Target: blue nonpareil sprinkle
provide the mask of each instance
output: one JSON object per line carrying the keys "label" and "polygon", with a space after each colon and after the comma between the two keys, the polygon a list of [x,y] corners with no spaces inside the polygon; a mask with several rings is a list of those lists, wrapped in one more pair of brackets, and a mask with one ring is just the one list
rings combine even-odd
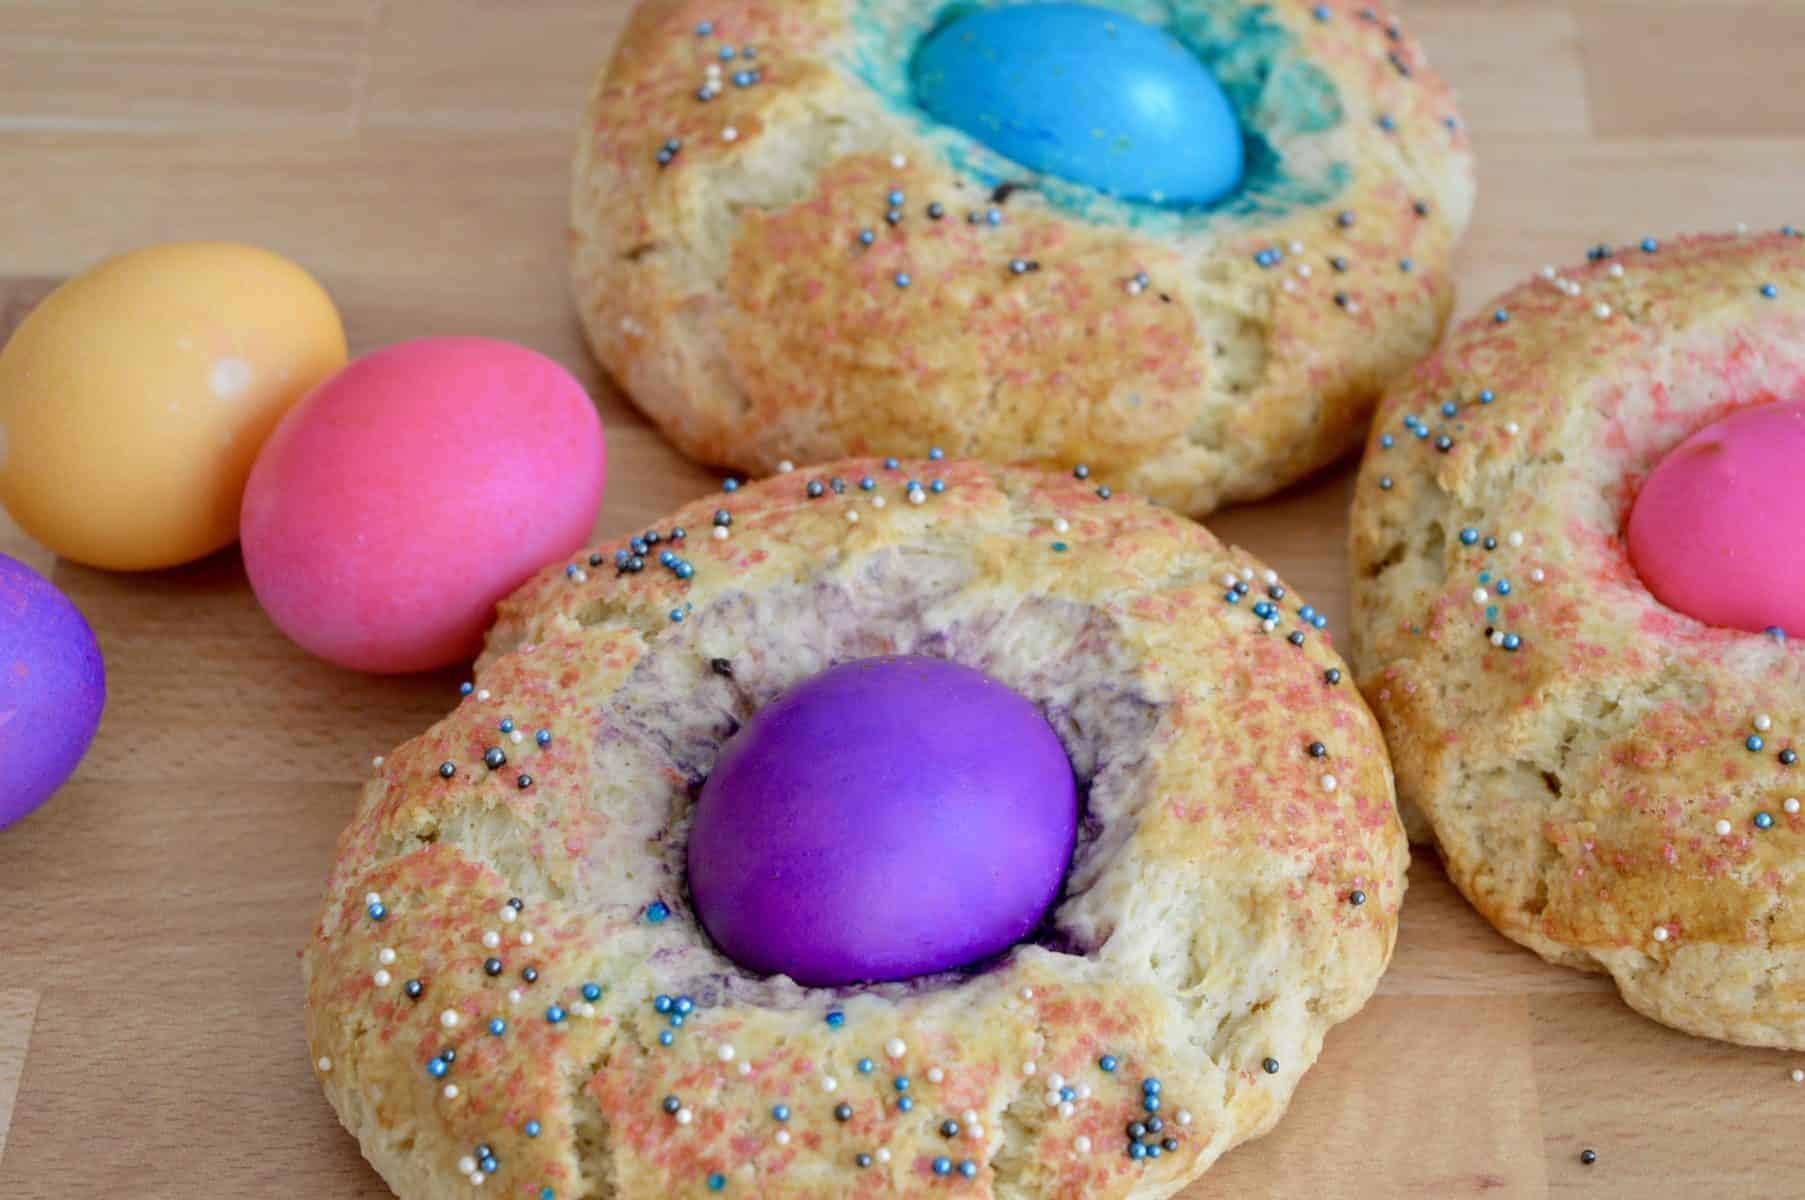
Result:
{"label": "blue nonpareil sprinkle", "polygon": [[506,1021],[500,1018],[493,1018],[489,1024],[489,1032],[494,1036],[500,1036],[505,1033],[507,1026]]}
{"label": "blue nonpareil sprinkle", "polygon": [[545,1014],[548,1022],[552,1024],[557,1024],[562,1022],[566,1016],[565,1010],[560,1006],[555,1004],[548,1007]]}
{"label": "blue nonpareil sprinkle", "polygon": [[528,1120],[523,1127],[526,1135],[530,1138],[537,1138],[542,1131],[542,1127],[539,1121],[535,1120]]}
{"label": "blue nonpareil sprinkle", "polygon": [[845,1017],[844,1013],[838,1010],[834,1010],[827,1013],[825,1019],[827,1025],[831,1028],[839,1028],[844,1025]]}
{"label": "blue nonpareil sprinkle", "polygon": [[646,921],[655,924],[663,922],[669,915],[669,908],[661,901],[654,901],[645,908],[644,916]]}

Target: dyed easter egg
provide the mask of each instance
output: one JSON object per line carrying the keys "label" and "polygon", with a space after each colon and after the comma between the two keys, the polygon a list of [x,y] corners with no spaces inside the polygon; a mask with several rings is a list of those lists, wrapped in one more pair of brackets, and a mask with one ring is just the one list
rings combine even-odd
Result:
{"label": "dyed easter egg", "polygon": [[713,940],[735,962],[761,974],[784,974],[809,987],[892,980],[959,967],[1003,951],[1033,931],[1060,891],[1074,845],[1077,805],[1073,770],[1054,731],[1026,699],[981,672],[943,660],[904,656],[850,661],[807,680],[758,712],[729,742],[699,797],[688,847],[689,883],[696,911]]}
{"label": "dyed easter egg", "polygon": [[551,359],[515,344],[473,337],[447,337],[401,343],[360,358],[309,395],[282,420],[255,465],[243,502],[244,561],[254,590],[270,618],[300,646],[338,665],[371,672],[402,673],[448,665],[475,655],[498,602],[546,563],[570,554],[586,541],[604,496],[605,444],[599,415],[578,381]]}
{"label": "dyed easter egg", "polygon": [[79,611],[56,587],[25,565],[0,553],[0,830],[42,805],[72,774],[95,736],[106,698],[104,663],[93,634]]}
{"label": "dyed easter egg", "polygon": [[0,354],[0,501],[27,533],[65,558],[112,570],[164,568],[203,557],[236,540],[243,489],[259,448],[285,411],[346,361],[346,341],[337,311],[321,286],[299,266],[274,253],[246,245],[196,242],[152,246],[105,261],[58,287],[24,320]]}
{"label": "dyed easter egg", "polygon": [[1663,604],[1709,625],[1758,632],[1777,627],[1794,634],[1805,633],[1805,452],[1805,400],[1745,409],[1699,431],[1672,451],[1648,478],[1635,501],[1627,529],[1633,565],[1649,589]]}
{"label": "dyed easter egg", "polygon": [[920,43],[910,68],[915,101],[930,114],[1030,169],[1085,184],[1117,197],[1181,206],[1207,205],[1236,189],[1244,168],[1243,142],[1237,118],[1224,91],[1197,56],[1165,32],[1118,12],[1084,4],[1042,3],[982,9],[951,20]]}

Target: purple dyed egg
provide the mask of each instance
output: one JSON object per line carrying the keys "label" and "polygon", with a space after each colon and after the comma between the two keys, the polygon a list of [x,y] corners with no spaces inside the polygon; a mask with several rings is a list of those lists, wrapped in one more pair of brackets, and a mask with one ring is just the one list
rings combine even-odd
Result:
{"label": "purple dyed egg", "polygon": [[19,562],[0,553],[0,830],[23,817],[47,800],[72,774],[95,735],[105,701],[105,671],[99,648],[86,621],[69,600],[47,580]]}
{"label": "purple dyed egg", "polygon": [[714,941],[735,962],[761,974],[784,974],[809,987],[901,979],[963,966],[999,953],[1033,932],[1060,891],[1074,845],[1078,800],[1071,764],[1051,727],[1025,698],[980,671],[937,659],[901,655],[848,662],[802,683],[757,713],[728,744],[699,798],[688,848],[690,887],[697,913]]}

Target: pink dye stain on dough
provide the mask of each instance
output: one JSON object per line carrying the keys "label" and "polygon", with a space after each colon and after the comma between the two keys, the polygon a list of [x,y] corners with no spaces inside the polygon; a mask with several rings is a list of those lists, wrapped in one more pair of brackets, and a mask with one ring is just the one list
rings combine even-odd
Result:
{"label": "pink dye stain on dough", "polygon": [[1627,529],[1632,562],[1644,583],[1663,604],[1708,625],[1759,633],[1777,628],[1797,635],[1805,633],[1805,400],[1744,409],[1699,431],[1671,452],[1648,478],[1633,506]]}

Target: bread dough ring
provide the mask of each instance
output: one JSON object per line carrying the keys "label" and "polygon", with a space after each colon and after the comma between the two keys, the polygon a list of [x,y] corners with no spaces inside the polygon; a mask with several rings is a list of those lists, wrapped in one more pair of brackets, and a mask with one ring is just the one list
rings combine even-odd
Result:
{"label": "bread dough ring", "polygon": [[[1448,88],[1431,72],[1419,47],[1376,5],[1255,0],[1111,0],[1106,6],[1159,23],[1202,53],[1248,130],[1252,168],[1240,193],[1206,210],[1167,211],[1028,172],[912,107],[905,59],[947,6],[939,0],[794,0],[790,3],[648,0],[637,9],[594,88],[577,151],[570,213],[573,292],[594,353],[641,409],[691,458],[765,475],[783,460],[816,461],[903,445],[943,445],[956,455],[1096,469],[1098,478],[1194,515],[1273,492],[1354,448],[1382,385],[1434,346],[1451,303],[1450,258],[1474,201],[1471,153]],[[699,101],[720,46],[755,48],[756,85],[732,86],[743,58]],[[885,224],[890,193],[903,193],[897,225]]]}
{"label": "bread dough ring", "polygon": [[[1392,950],[1408,855],[1378,730],[1327,641],[1265,567],[1173,513],[1067,476],[964,462],[862,460],[784,476],[690,505],[669,520],[643,571],[615,569],[617,545],[549,569],[505,604],[468,696],[450,717],[384,759],[341,843],[317,932],[305,950],[310,1046],[328,1097],[390,1186],[407,1198],[468,1196],[469,1167],[511,1196],[763,1196],[936,1195],[1148,1197],[1171,1195],[1231,1147],[1272,1127],[1330,1029],[1370,996]],[[846,659],[910,651],[954,658],[992,674],[1037,704],[1062,737],[1087,798],[1074,866],[1046,934],[981,969],[862,988],[815,990],[746,975],[712,948],[687,908],[683,869],[687,814],[722,742],[757,706],[819,670]],[[1129,1157],[1126,1123],[1157,1115],[1159,1155]],[[671,546],[693,577],[656,561]],[[1157,1113],[1147,1109],[1147,1078],[1160,1080]]]}
{"label": "bread dough ring", "polygon": [[1355,664],[1396,757],[1400,795],[1436,842],[1453,881],[1497,929],[1552,961],[1611,974],[1627,1003],[1652,1018],[1696,1034],[1761,1045],[1805,1048],[1805,913],[1798,803],[1805,784],[1788,751],[1805,737],[1804,657],[1798,641],[1708,626],[1661,605],[1628,557],[1622,529],[1643,481],[1671,449],[1728,413],[1805,392],[1805,243],[1786,231],[1768,235],[1703,237],[1595,249],[1587,266],[1543,273],[1488,305],[1384,400],[1353,506]]}

